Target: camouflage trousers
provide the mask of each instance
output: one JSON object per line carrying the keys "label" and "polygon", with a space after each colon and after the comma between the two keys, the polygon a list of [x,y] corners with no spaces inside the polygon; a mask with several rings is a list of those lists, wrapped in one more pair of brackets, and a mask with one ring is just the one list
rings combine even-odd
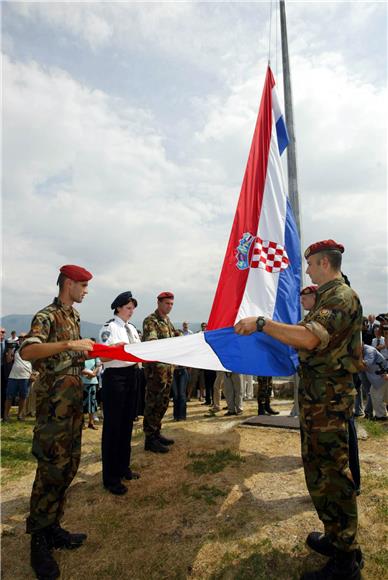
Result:
{"label": "camouflage trousers", "polygon": [[267,399],[271,396],[272,388],[272,377],[262,376],[257,376],[258,388],[257,395],[257,399],[259,403],[264,403],[266,399]]}
{"label": "camouflage trousers", "polygon": [[143,425],[143,429],[146,436],[151,436],[160,432],[162,425],[162,420],[168,408],[172,382],[161,382],[156,373],[148,375],[147,380],[145,394],[145,404]]}
{"label": "camouflage trousers", "polygon": [[35,480],[33,485],[30,503],[30,514],[27,520],[27,533],[34,533],[55,523],[59,523],[64,511],[66,491],[76,474],[79,465],[81,453],[81,438],[83,422],[83,389],[81,379],[77,376],[66,375],[51,381],[41,381],[36,388],[37,399],[36,408],[36,424],[33,437],[32,452],[38,462]]}
{"label": "camouflage trousers", "polygon": [[315,378],[302,377],[299,386],[301,449],[307,487],[319,517],[324,526],[325,533],[329,535],[335,547],[341,550],[348,551],[358,547],[356,540],[358,518],[355,485],[349,467],[348,421],[352,414],[354,404],[353,385],[351,377],[343,379]]}

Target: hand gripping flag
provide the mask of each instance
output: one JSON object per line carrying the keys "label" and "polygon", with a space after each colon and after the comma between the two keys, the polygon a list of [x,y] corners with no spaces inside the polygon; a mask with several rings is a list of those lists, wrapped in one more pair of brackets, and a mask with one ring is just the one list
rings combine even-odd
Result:
{"label": "hand gripping flag", "polygon": [[261,315],[293,325],[300,320],[300,307],[299,298],[301,267],[300,245],[297,230],[285,189],[280,158],[288,143],[288,135],[278,100],[274,78],[268,66],[261,103],[237,208],[223,265],[206,332],[134,345],[115,347],[95,345],[93,355],[135,361],[157,361],[197,368],[232,371],[251,375],[286,376],[295,373],[297,357],[293,349],[262,333],[255,333],[250,336],[240,336],[234,332],[233,325],[242,318]]}

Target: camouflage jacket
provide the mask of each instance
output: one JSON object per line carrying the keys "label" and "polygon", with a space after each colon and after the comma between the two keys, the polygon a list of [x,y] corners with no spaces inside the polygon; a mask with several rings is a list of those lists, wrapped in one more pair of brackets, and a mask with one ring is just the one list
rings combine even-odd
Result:
{"label": "camouflage jacket", "polygon": [[300,325],[304,326],[321,339],[320,345],[312,351],[300,349],[298,352],[303,374],[309,374],[318,378],[324,376],[331,377],[342,376],[357,372],[361,369],[362,355],[361,342],[362,308],[357,294],[340,279],[335,279],[318,288],[315,306],[306,316]]}
{"label": "camouflage jacket", "polygon": [[[175,328],[168,317],[164,318],[161,317],[157,310],[144,319],[143,324],[143,341],[155,340],[173,337],[176,335]],[[148,377],[148,378],[152,377],[163,383],[171,383],[173,376],[174,366],[163,363],[150,363],[145,366],[145,371]]]}
{"label": "camouflage jacket", "polygon": [[[27,335],[23,343],[22,348],[31,343],[41,343],[67,341],[80,339],[80,317],[78,312],[73,307],[64,305],[59,298],[55,298],[53,303],[39,311],[33,318],[30,331]],[[68,374],[77,375],[81,372],[85,358],[81,352],[64,351],[50,357],[33,361],[33,370],[40,372],[40,381],[47,376],[54,375],[63,375]]]}

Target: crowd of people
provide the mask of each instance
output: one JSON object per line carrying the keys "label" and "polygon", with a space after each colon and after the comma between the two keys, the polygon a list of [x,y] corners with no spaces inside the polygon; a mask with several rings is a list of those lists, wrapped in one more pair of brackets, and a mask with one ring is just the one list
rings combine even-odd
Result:
{"label": "crowd of people", "polygon": [[[77,471],[81,454],[81,435],[86,414],[85,428],[95,429],[97,406],[102,404],[103,416],[102,443],[102,482],[106,490],[115,495],[127,494],[125,482],[140,478],[140,474],[131,470],[131,440],[134,421],[143,414],[144,450],[156,453],[168,453],[175,440],[162,435],[162,423],[172,395],[175,421],[186,420],[187,402],[196,397],[209,407],[208,416],[216,416],[221,410],[222,391],[226,402],[226,416],[237,416],[243,413],[243,400],[253,398],[253,378],[235,373],[177,367],[164,363],[152,362],[145,365],[109,358],[93,359],[94,338],[80,339],[80,318],[72,304],[82,302],[87,293],[92,274],[78,266],[62,266],[58,279],[59,294],[53,303],[39,311],[34,317],[28,334],[17,337],[13,331],[8,341],[2,328],[1,354],[3,382],[7,385],[2,413],[4,423],[9,423],[11,403],[18,397],[18,419],[23,420],[27,401],[34,390],[36,421],[33,440],[33,453],[38,461],[26,530],[31,536],[31,564],[38,578],[58,578],[60,571],[51,551],[56,548],[78,548],[86,539],[86,534],[69,532],[61,527],[66,492]],[[354,392],[357,388],[356,415],[387,421],[388,350],[388,314],[363,318],[359,300],[342,275],[340,269],[343,246],[331,240],[324,240],[306,249],[307,271],[315,285],[302,289],[301,302],[308,315],[297,325],[284,324],[262,316],[243,319],[236,324],[235,333],[243,335],[262,332],[297,349],[299,356],[299,396],[302,455],[307,487],[325,529],[324,533],[312,532],[305,540],[312,549],[331,558],[319,573],[304,573],[303,580],[322,578],[359,578],[363,560],[357,541],[357,473],[359,469],[352,457],[351,434],[354,409]],[[156,310],[144,320],[141,332],[129,321],[139,303],[129,290],[117,295],[111,305],[113,316],[102,326],[98,340],[109,347],[191,334],[189,323],[183,322],[181,331],[175,328],[169,317],[174,304],[173,292],[162,292],[157,296]],[[257,377],[258,414],[278,414],[270,405],[272,377]],[[28,394],[28,385],[32,380],[34,388]],[[363,389],[366,403],[363,411]],[[207,330],[204,322],[200,330]]]}

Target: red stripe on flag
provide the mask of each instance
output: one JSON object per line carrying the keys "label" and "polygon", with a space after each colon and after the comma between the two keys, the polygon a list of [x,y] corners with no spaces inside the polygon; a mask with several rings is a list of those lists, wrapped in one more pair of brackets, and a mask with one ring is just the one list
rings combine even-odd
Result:
{"label": "red stripe on flag", "polygon": [[105,345],[103,344],[95,343],[92,350],[89,354],[89,358],[104,358],[112,360],[120,360],[130,362],[154,362],[150,360],[144,360],[133,355],[125,351],[123,345],[111,346]]}
{"label": "red stripe on flag", "polygon": [[234,324],[243,296],[249,272],[249,268],[240,271],[236,266],[236,250],[244,233],[249,232],[256,237],[263,198],[267,169],[272,128],[272,89],[275,84],[271,69],[268,68],[256,125],[234,220],[219,280],[210,315],[207,329],[211,330],[230,326]]}

